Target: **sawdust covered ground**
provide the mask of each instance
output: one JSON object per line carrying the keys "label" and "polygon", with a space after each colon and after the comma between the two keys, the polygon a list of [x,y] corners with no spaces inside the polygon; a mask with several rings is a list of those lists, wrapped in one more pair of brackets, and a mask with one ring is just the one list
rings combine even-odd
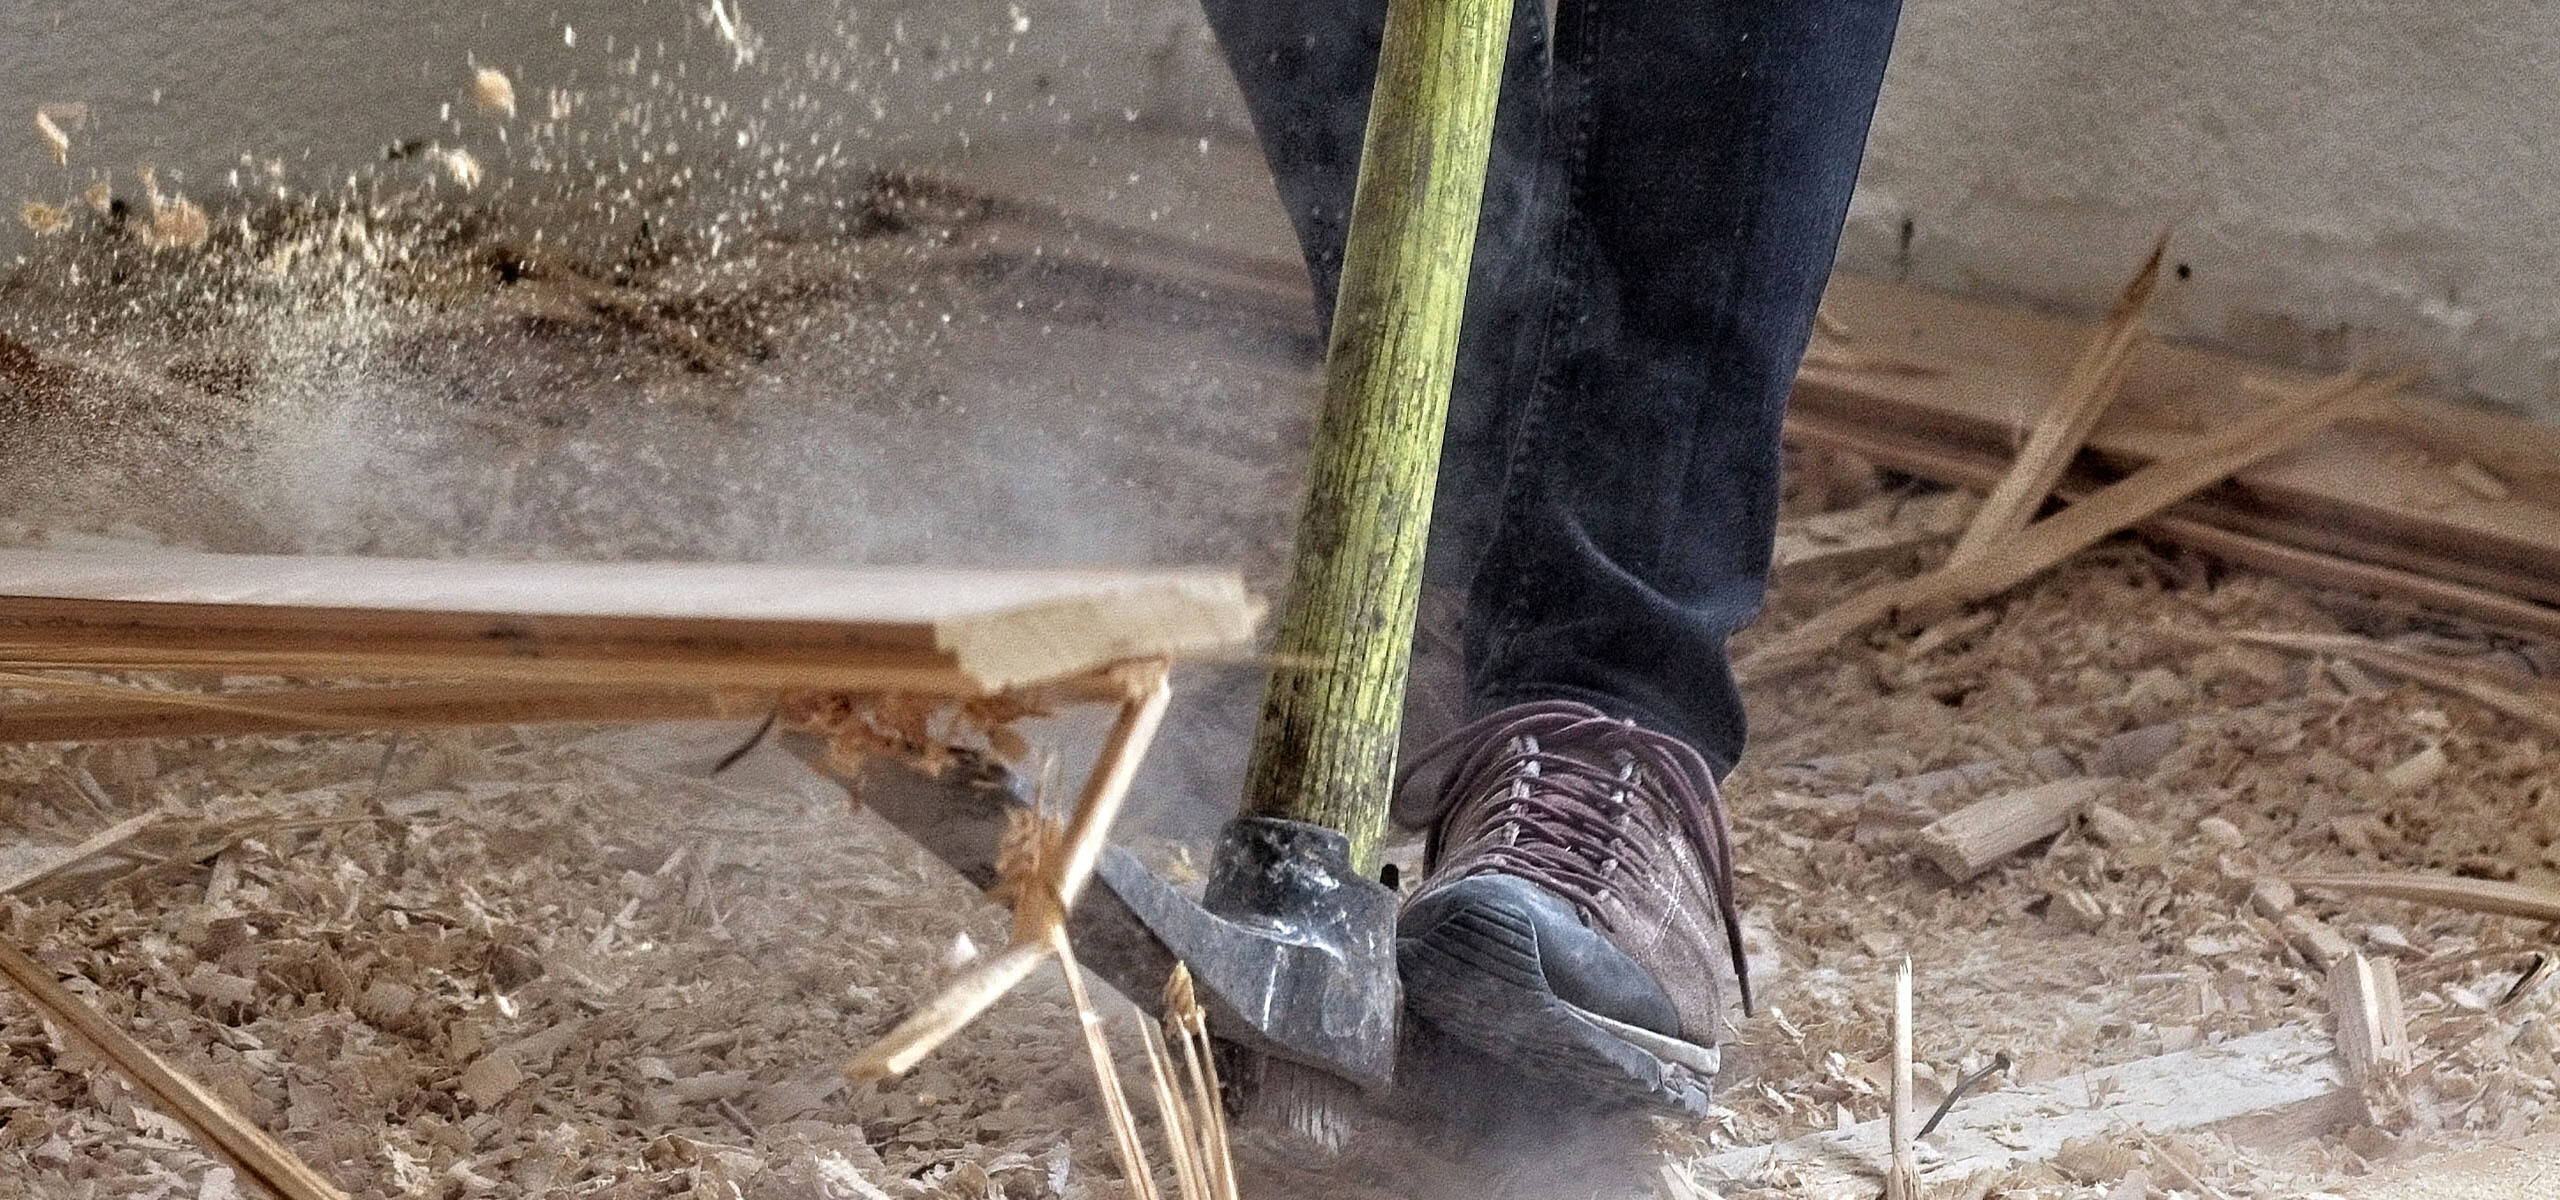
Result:
{"label": "sawdust covered ground", "polygon": [[[178,271],[95,230],[10,280],[16,333],[46,356],[8,379],[5,482],[7,541],[408,553],[1238,563],[1268,586],[1279,566],[1309,377],[1303,338],[1197,312],[1121,278],[976,254],[994,228],[928,190],[848,174],[882,215],[709,253],[580,257],[527,275],[505,228],[321,220],[229,247],[256,263],[298,244],[294,266],[254,277],[215,257]],[[921,855],[776,761],[714,787],[683,781],[625,733],[495,730],[429,737],[264,738],[0,752],[0,879],[128,816],[163,812],[153,831],[5,901],[0,923],[110,1012],[361,1194],[1015,1198],[1120,1194],[1058,990],[1018,997],[905,1082],[839,1088],[836,1066],[934,983],[963,935],[987,946],[1002,925]],[[1330,1178],[1265,1174],[1272,1194],[1567,1193],[1642,1194],[1691,1157],[1879,1116],[1889,965],[1914,957],[1924,1073],[1941,1084],[2004,1051],[2024,1083],[2322,1015],[2320,980],[2245,901],[2248,880],[2277,869],[2412,867],[2532,881],[2555,874],[2553,775],[2538,735],[2464,700],[2226,643],[2227,629],[2357,630],[2539,672],[2547,652],[2372,611],[2138,542],[2115,542],[2002,601],[1917,632],[1880,634],[1755,697],[1761,741],[1732,787],[1767,1004],[1710,1121],[1591,1140],[1480,1176],[1391,1140]],[[2210,1137],[2123,1137],[1965,1194],[2114,1196],[2130,1172],[2191,1193],[2290,1195],[2379,1160],[2522,1133],[2553,1103],[2552,988],[2502,1003],[2540,943],[2517,923],[2312,898],[2305,905],[2356,945],[2401,960],[2419,1066],[2378,1126],[2283,1149],[2233,1147]],[[14,1004],[0,1004],[0,1196],[221,1196],[227,1175]],[[1870,784],[2205,717],[2108,800],[2132,833],[2070,832],[1971,883],[1953,886],[1910,853],[1911,809],[1860,799]],[[1827,461],[1798,473],[1786,527],[1801,542],[1904,527],[1939,498]],[[1196,725],[1152,778],[1155,795],[1220,796],[1251,677],[1212,669],[1189,681]],[[1909,548],[1785,570],[1768,623],[1775,628],[1934,553],[1925,528]],[[68,265],[104,266],[120,291],[66,284]],[[1737,1187],[1785,1193],[1783,1171]]]}

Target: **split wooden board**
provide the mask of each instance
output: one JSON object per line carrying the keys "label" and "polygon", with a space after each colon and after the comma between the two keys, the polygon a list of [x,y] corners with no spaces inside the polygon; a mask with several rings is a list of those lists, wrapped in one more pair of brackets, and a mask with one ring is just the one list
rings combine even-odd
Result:
{"label": "split wooden board", "polygon": [[[2224,529],[2550,603],[2560,603],[2560,428],[2438,400],[2408,399],[2377,418],[2346,422],[2246,471],[2188,511]],[[2007,456],[2035,421],[2089,337],[2090,325],[1843,275],[1832,280],[1825,302],[1868,355],[1928,366],[1930,373],[1841,370],[1808,365],[1794,394],[1795,411],[1915,444]],[[2119,398],[2092,432],[2084,457],[2121,472],[2169,455],[2270,402],[2245,385],[2252,378],[2286,390],[2309,385],[2317,376],[2192,347],[2154,344],[2135,353]]]}
{"label": "split wooden board", "polygon": [[[1928,1141],[1938,1150],[1937,1162],[1923,1171],[1928,1185],[2031,1162],[2051,1161],[2067,1142],[2214,1130],[2245,1144],[2282,1145],[2358,1120],[2358,1101],[2325,1037],[2304,1027],[2286,1027],[2201,1047],[1963,1100]],[[1873,1197],[1889,1163],[1885,1122],[1880,1119],[1771,1146],[1728,1151],[1697,1164],[1710,1176],[1739,1181],[1763,1181],[1814,1196]]]}
{"label": "split wooden board", "polygon": [[1261,612],[1237,574],[1205,571],[981,570],[752,564],[500,562],[0,550],[0,664],[203,669],[248,673],[462,679],[482,678],[673,687],[789,687],[979,695],[1082,676],[1115,662],[1229,651],[1248,641]]}

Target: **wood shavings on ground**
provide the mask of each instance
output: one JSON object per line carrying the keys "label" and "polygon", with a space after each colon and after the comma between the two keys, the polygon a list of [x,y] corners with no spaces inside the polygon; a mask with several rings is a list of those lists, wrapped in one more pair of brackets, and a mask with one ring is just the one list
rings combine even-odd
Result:
{"label": "wood shavings on ground", "polygon": [[61,207],[33,201],[22,203],[20,212],[22,224],[39,237],[55,235],[68,228],[70,224],[70,214]]}
{"label": "wood shavings on ground", "polygon": [[[1819,676],[1756,690],[1757,749],[1733,782],[1744,901],[1774,948],[1767,1013],[1745,1025],[1747,1084],[1727,1091],[1699,1146],[1754,1146],[1883,1115],[1886,1052],[1880,983],[1903,954],[1916,958],[1924,981],[1918,1015],[1924,1095],[2006,1051],[2021,1085],[2324,1016],[2324,967],[2297,952],[2280,913],[2251,910],[2252,883],[2264,877],[2403,869],[2500,880],[2560,879],[2560,778],[2546,732],[2460,695],[2213,635],[2260,628],[2390,638],[2457,633],[2121,539],[2084,554],[2005,600],[1912,633],[1886,631],[1851,640]],[[2172,1163],[2235,1195],[2307,1187],[2324,1173],[2536,1128],[2554,1112],[2552,1002],[2493,1012],[2494,1002],[2534,964],[2542,940],[2527,923],[2376,900],[2317,898],[2301,906],[2352,948],[2396,962],[2404,982],[2413,1059],[2403,1120],[2297,1145],[2242,1152],[2201,1138]],[[1874,785],[1973,763],[2017,763],[1923,802],[1935,814],[2041,780],[2025,763],[2040,746],[2082,751],[2113,733],[2209,713],[2234,717],[2190,726],[2176,746],[2110,796],[2106,812],[1962,885],[1916,867],[1924,818],[1880,805]],[[2128,1137],[2112,1142],[2123,1168],[2032,1171],[1998,1182],[2006,1195],[2107,1195],[2133,1169],[2171,1180],[2159,1150]],[[1908,567],[1786,574],[1767,629]]]}
{"label": "wood shavings on ground", "polygon": [[[1006,1002],[1001,1033],[965,1033],[897,1089],[836,1087],[834,1065],[933,983],[914,968],[956,937],[1001,938],[1003,920],[882,828],[826,796],[670,784],[569,749],[570,734],[497,732],[404,739],[243,739],[117,777],[118,805],[185,800],[207,828],[274,827],[183,871],[126,863],[1,908],[9,936],[94,986],[93,998],[144,1040],[362,1196],[579,1194],[805,1196],[934,1195],[978,1177],[1026,1195],[1112,1195],[1108,1138],[1062,1130],[1098,1126],[1073,1015],[1053,982]],[[76,1062],[19,1007],[0,1003],[0,1159],[38,1195],[149,1195],[153,1179],[200,1179],[211,1166],[184,1138],[156,1132],[113,1080]],[[96,765],[97,751],[17,749],[2,764],[12,830],[75,830],[99,814],[46,780]]]}

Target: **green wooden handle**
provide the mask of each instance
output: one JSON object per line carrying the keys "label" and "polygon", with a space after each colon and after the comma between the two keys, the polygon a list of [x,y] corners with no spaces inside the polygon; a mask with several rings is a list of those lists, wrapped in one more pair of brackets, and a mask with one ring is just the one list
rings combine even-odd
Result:
{"label": "green wooden handle", "polygon": [[1349,835],[1356,863],[1365,871],[1384,832],[1425,541],[1514,0],[1391,0],[1384,33],[1327,357],[1325,385],[1289,590],[1276,635],[1276,657],[1246,783],[1247,812],[1319,823]]}

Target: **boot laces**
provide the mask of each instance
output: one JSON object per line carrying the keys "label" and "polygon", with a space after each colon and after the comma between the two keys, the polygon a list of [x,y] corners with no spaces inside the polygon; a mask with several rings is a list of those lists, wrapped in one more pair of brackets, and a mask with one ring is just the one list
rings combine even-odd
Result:
{"label": "boot laces", "polygon": [[[1704,869],[1732,959],[1745,1012],[1753,1009],[1734,883],[1730,825],[1710,768],[1696,750],[1678,739],[1607,715],[1578,701],[1542,701],[1513,706],[1485,716],[1429,745],[1407,766],[1408,775],[1455,757],[1455,766],[1439,793],[1446,802],[1486,813],[1492,836],[1481,839],[1466,874],[1504,873],[1525,877],[1574,904],[1587,920],[1597,919],[1598,903],[1622,877],[1648,878],[1657,870],[1679,870],[1655,830],[1685,839]],[[1429,862],[1440,861],[1445,820],[1434,821],[1426,852]]]}

